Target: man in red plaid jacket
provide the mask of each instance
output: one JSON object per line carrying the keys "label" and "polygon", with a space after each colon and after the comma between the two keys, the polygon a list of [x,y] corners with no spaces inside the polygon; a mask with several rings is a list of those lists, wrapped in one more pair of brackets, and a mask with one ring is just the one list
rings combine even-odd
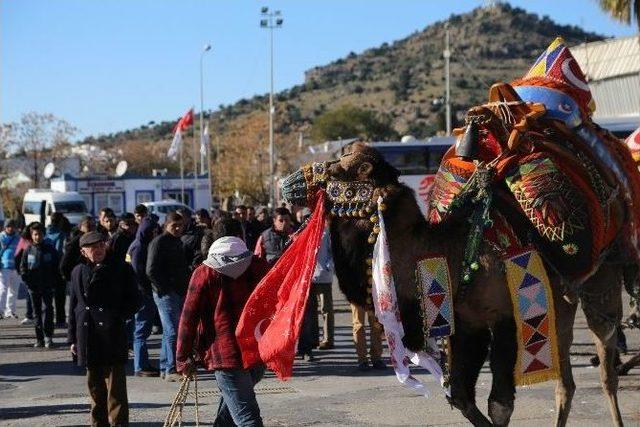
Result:
{"label": "man in red plaid jacket", "polygon": [[265,261],[253,256],[239,237],[222,237],[214,242],[209,251],[207,259],[193,272],[180,319],[179,327],[176,359],[178,372],[187,375],[194,371],[198,365],[213,372],[222,396],[214,425],[263,426],[253,387],[264,375],[264,365],[259,365],[244,369],[240,350],[235,338],[235,330],[245,304],[253,290],[268,270],[269,266]]}

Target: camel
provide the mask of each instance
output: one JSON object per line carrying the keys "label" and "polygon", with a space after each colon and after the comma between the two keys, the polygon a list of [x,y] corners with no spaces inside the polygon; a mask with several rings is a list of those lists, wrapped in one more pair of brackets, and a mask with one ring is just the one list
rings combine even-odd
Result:
{"label": "camel", "polygon": [[[451,402],[474,426],[508,425],[514,408],[515,390],[513,371],[516,361],[516,333],[512,305],[502,261],[494,247],[483,241],[480,250],[480,269],[473,277],[463,300],[454,302],[456,330],[450,339],[451,364],[450,369]],[[469,225],[463,218],[438,225],[429,225],[421,212],[412,189],[398,182],[398,172],[386,162],[378,150],[357,141],[339,160],[326,164],[324,173],[327,182],[333,180],[346,182],[371,181],[375,188],[374,194],[383,196],[386,209],[383,213],[387,233],[393,273],[405,336],[402,341],[409,350],[418,351],[425,347],[421,313],[416,291],[415,264],[417,257],[426,253],[445,254],[451,267],[451,282],[455,296],[461,279],[461,271],[454,266],[461,266]],[[622,313],[621,295],[623,270],[622,265],[607,261],[617,258],[615,249],[589,279],[580,286],[579,297],[600,358],[600,374],[603,392],[607,399],[614,425],[623,425],[617,398],[618,378],[614,367],[615,347],[615,325],[620,321]],[[367,260],[371,255],[371,245],[367,242],[373,227],[368,217],[333,216],[329,222],[336,273],[340,288],[350,303],[367,306]],[[562,426],[566,424],[576,386],[571,372],[570,349],[573,338],[573,328],[577,307],[576,301],[567,302],[560,291],[560,277],[548,268],[549,279],[554,286],[553,303],[555,308],[560,370],[555,392],[556,410],[555,425]],[[493,379],[488,404],[488,418],[477,408],[475,396],[475,383],[488,355]],[[302,205],[311,203],[312,196],[318,188],[309,182],[305,185],[298,182],[296,188],[284,188],[294,180],[285,181],[282,193],[299,194],[291,202]],[[298,176],[310,169],[308,165],[297,172]]]}

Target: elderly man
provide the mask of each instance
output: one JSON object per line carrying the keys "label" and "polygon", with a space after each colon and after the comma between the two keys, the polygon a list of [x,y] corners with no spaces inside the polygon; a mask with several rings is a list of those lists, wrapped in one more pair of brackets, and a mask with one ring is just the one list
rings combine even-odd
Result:
{"label": "elderly man", "polygon": [[[244,369],[240,350],[236,340],[235,330],[245,304],[255,287],[270,268],[263,260],[252,256],[245,243],[238,237],[227,236],[216,240],[209,250],[207,259],[195,270],[192,276],[180,322],[177,355],[177,370],[188,376],[196,367],[196,363],[202,365],[208,370],[213,371],[222,396],[214,426],[263,426],[259,408],[254,391],[254,386],[264,375],[264,367],[260,365]],[[195,350],[197,361],[192,358]]]}
{"label": "elderly man", "polygon": [[107,245],[104,234],[96,231],[91,231],[84,234],[80,239],[81,254],[87,261],[77,265],[71,273],[70,315],[67,341],[73,354],[77,356],[78,365],[87,367],[87,382],[91,403],[91,426],[128,425],[128,400],[127,396],[125,366],[128,358],[127,339],[125,321],[135,313],[138,307],[138,295],[133,272],[128,264],[107,256]]}

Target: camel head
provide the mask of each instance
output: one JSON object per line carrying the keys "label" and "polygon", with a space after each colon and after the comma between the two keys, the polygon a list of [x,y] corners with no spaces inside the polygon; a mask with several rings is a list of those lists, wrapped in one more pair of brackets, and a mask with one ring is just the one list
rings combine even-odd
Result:
{"label": "camel head", "polygon": [[385,160],[380,152],[362,142],[357,142],[349,146],[346,151],[337,161],[307,164],[283,180],[282,194],[288,202],[298,205],[312,207],[318,190],[325,189],[331,212],[337,216],[344,217],[364,217],[374,209],[377,197],[382,189],[389,186],[398,185],[399,172]]}

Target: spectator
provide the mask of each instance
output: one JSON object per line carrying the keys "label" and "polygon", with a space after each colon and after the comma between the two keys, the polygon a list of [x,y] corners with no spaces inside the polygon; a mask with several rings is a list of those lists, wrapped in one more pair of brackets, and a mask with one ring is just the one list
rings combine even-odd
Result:
{"label": "spectator", "polygon": [[[22,256],[25,250],[31,245],[31,241],[30,224],[21,231],[20,235],[20,239],[18,245],[16,249],[15,258],[15,266],[18,271],[20,265]],[[33,306],[27,290],[26,307],[26,311],[25,316],[22,320],[20,325],[33,325]],[[20,286],[24,286],[26,289],[26,286],[20,278]]]}
{"label": "spectator", "polygon": [[196,226],[201,227],[203,230],[211,228],[212,220],[211,222],[211,217],[209,213],[206,209],[201,209],[195,212],[195,220]]}
{"label": "spectator", "polygon": [[283,253],[287,242],[292,232],[291,223],[291,215],[288,209],[280,207],[275,210],[273,220],[273,226],[263,232],[256,243],[255,254],[259,257],[265,260],[272,266],[278,260]]}
{"label": "spectator", "polygon": [[71,273],[75,266],[83,261],[81,254],[79,241],[82,235],[90,231],[96,231],[96,225],[94,219],[90,216],[85,216],[80,222],[75,232],[75,234],[69,242],[65,245],[65,249],[60,264],[60,273],[65,281],[70,281],[71,277]]}
{"label": "spectator", "polygon": [[180,321],[177,354],[177,369],[186,376],[197,368],[192,355],[196,351],[199,360],[207,370],[214,372],[216,383],[222,395],[214,425],[225,426],[263,426],[254,389],[255,384],[261,380],[265,370],[263,365],[243,367],[242,357],[235,336],[235,329],[245,304],[255,287],[268,270],[269,266],[257,257],[252,257],[244,242],[239,237],[223,237],[214,242],[204,263],[195,270],[191,279],[182,315]]}
{"label": "spectator", "polygon": [[204,258],[202,257],[200,249],[204,231],[201,227],[197,227],[195,223],[192,219],[191,212],[189,209],[179,209],[178,212],[182,217],[184,222],[184,232],[180,238],[182,242],[190,273],[199,265],[201,264]]}
{"label": "spectator", "polygon": [[260,233],[268,229],[273,225],[267,208],[264,207],[260,209],[259,210],[256,218],[260,225],[261,230]]}
{"label": "spectator", "polygon": [[233,236],[242,238],[242,229],[239,221],[228,217],[222,217],[213,224],[212,230],[206,230],[201,243],[201,253],[204,259],[208,256],[209,249],[213,242],[218,239],[225,236]]}
{"label": "spectator", "polygon": [[128,356],[125,320],[137,310],[138,300],[132,269],[123,262],[117,261],[111,255],[107,256],[107,247],[104,234],[96,231],[91,231],[82,235],[79,242],[82,255],[86,261],[77,265],[72,272],[70,306],[70,315],[67,342],[70,346],[70,350],[77,358],[77,364],[87,368],[87,382],[91,403],[91,426],[127,426],[129,421],[125,366]]}
{"label": "spectator", "polygon": [[160,357],[160,374],[166,381],[178,381],[180,377],[175,370],[175,355],[178,324],[189,280],[189,270],[181,239],[184,225],[183,218],[177,213],[168,213],[165,225],[165,232],[153,239],[148,248],[148,255],[146,267],[146,272],[151,284],[153,292],[153,297],[159,312],[163,330]]}
{"label": "spectator", "polygon": [[135,314],[135,328],[133,340],[134,362],[134,375],[141,377],[159,377],[159,370],[151,366],[148,355],[147,340],[151,332],[156,310],[151,284],[146,273],[146,266],[149,243],[157,236],[157,225],[152,217],[143,217],[139,226],[135,239],[128,250],[127,258],[134,270],[141,303],[139,310]]}
{"label": "spectator", "polygon": [[148,215],[148,208],[143,204],[138,204],[134,209],[134,217],[137,224],[141,223],[142,219]]}
{"label": "spectator", "polygon": [[35,320],[36,341],[34,348],[44,347],[48,349],[53,346],[53,295],[55,286],[60,279],[58,271],[59,259],[55,249],[45,238],[45,227],[40,223],[30,224],[31,244],[22,254],[20,266],[20,273],[29,291],[33,307]]}
{"label": "spectator", "polygon": [[124,213],[119,222],[118,228],[108,241],[109,250],[113,253],[118,261],[124,261],[126,257],[127,252],[135,237],[137,229],[137,224],[134,215],[130,213]]}
{"label": "spectator", "polygon": [[5,229],[0,234],[0,320],[4,317],[11,318],[18,318],[16,311],[16,302],[20,281],[17,272],[15,261],[15,255],[21,238],[16,229],[16,221],[10,218],[5,225]]}
{"label": "spectator", "polygon": [[358,359],[358,369],[362,371],[368,370],[370,366],[367,359],[367,346],[365,328],[365,314],[368,320],[370,329],[370,342],[369,355],[374,369],[386,369],[386,364],[381,360],[382,352],[382,339],[383,327],[378,321],[372,309],[367,309],[351,303],[353,332],[353,338]]}
{"label": "spectator", "polygon": [[112,208],[106,207],[104,207],[99,210],[98,217],[98,223],[97,230],[103,233],[104,234],[108,234],[108,227],[104,226],[103,223],[105,219],[107,216],[111,216],[115,218],[115,213]]}
{"label": "spectator", "polygon": [[255,251],[255,247],[258,239],[260,235],[264,230],[261,224],[257,219],[255,213],[255,209],[252,207],[248,207],[246,210],[245,240],[250,251]]}
{"label": "spectator", "polygon": [[100,226],[98,230],[104,234],[108,239],[112,238],[118,229],[119,222],[114,212],[109,208],[103,208],[104,211],[101,216],[99,222]]}
{"label": "spectator", "polygon": [[[312,282],[309,299],[305,311],[305,315],[298,347],[298,352],[303,356],[306,361],[313,361],[312,349],[318,347],[323,350],[332,349],[334,345],[334,316],[332,300],[333,262],[331,252],[330,234],[327,227],[323,233],[316,260],[315,270],[312,278]],[[318,307],[318,297],[320,297],[321,305],[321,311],[323,318],[323,341],[319,344],[318,323],[318,319],[317,315]]]}
{"label": "spectator", "polygon": [[[68,238],[67,223],[66,217],[61,213],[55,212],[50,215],[51,224],[47,227],[45,237],[57,251],[58,259],[62,259],[66,242]],[[61,278],[55,285],[54,293],[55,323],[57,327],[66,327],[66,304],[67,290],[66,281]]]}

